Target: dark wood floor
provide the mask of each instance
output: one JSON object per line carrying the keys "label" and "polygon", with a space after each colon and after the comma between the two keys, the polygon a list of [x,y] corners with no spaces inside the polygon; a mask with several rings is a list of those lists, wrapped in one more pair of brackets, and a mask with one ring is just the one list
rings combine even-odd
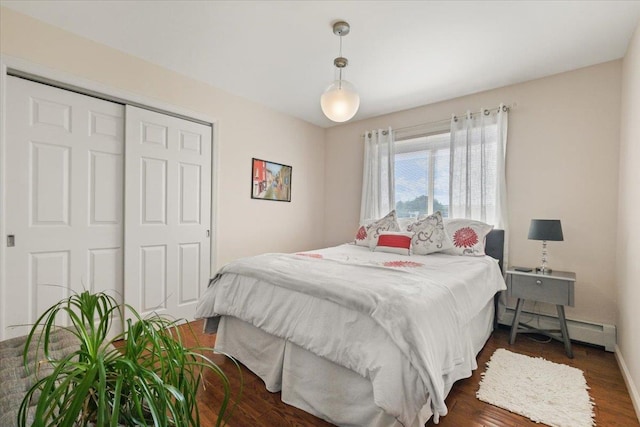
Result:
{"label": "dark wood floor", "polygon": [[[558,342],[543,343],[535,342],[525,336],[519,336],[514,346],[508,345],[508,329],[499,329],[491,337],[478,357],[478,368],[471,378],[456,382],[446,401],[450,413],[441,419],[438,427],[468,427],[485,426],[490,427],[541,426],[525,418],[480,401],[475,396],[481,376],[490,357],[497,348],[506,348],[512,351],[531,356],[541,356],[551,361],[576,367],[584,371],[591,395],[594,400],[597,426],[618,426],[630,427],[639,426],[630,398],[613,354],[598,348],[574,343],[574,359],[567,358],[562,344]],[[263,381],[242,366],[243,394],[227,425],[236,427],[325,426],[332,425],[280,401],[280,394],[266,391]],[[199,394],[202,427],[214,426],[220,399],[219,382],[208,375],[209,386]],[[229,377],[234,393],[239,391],[240,376],[232,363],[221,356],[214,357]],[[192,322],[191,326],[202,345],[213,346],[216,336],[201,334],[202,326],[201,322]],[[427,426],[435,425],[430,421]]]}

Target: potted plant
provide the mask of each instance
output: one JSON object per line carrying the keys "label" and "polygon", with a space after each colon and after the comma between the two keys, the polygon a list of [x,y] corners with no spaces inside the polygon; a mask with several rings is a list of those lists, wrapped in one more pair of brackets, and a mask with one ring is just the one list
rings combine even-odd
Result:
{"label": "potted plant", "polygon": [[[36,380],[23,399],[18,414],[19,426],[58,426],[62,427],[85,426],[153,425],[158,426],[200,426],[200,418],[196,397],[205,369],[212,372],[221,380],[224,395],[216,426],[224,425],[223,417],[230,402],[230,387],[229,380],[219,366],[201,352],[205,349],[185,347],[176,321],[155,315],[143,319],[131,306],[132,318],[125,321],[123,333],[113,338],[108,337],[113,322],[124,320],[121,307],[113,297],[103,293],[92,294],[86,291],[57,302],[41,315],[27,337],[23,357],[26,369],[36,369]],[[54,335],[60,327],[55,324],[62,314],[69,317],[70,326],[63,328],[75,335],[79,344],[77,350],[64,357],[55,358],[52,344]],[[38,376],[40,361],[29,361],[29,352],[35,346],[40,347],[48,365],[47,373]],[[35,407],[29,408],[36,399]]]}

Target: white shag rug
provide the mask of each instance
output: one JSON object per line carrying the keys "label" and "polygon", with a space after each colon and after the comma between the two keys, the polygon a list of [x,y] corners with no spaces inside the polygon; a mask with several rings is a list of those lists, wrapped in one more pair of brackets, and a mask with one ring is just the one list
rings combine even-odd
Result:
{"label": "white shag rug", "polygon": [[543,358],[535,358],[511,352],[504,349],[497,349],[487,364],[487,368],[480,383],[480,387],[476,395],[480,400],[527,417],[536,422],[546,424],[553,427],[591,427],[595,425],[593,409],[594,405],[588,393],[588,387],[582,371],[576,368],[551,362]]}

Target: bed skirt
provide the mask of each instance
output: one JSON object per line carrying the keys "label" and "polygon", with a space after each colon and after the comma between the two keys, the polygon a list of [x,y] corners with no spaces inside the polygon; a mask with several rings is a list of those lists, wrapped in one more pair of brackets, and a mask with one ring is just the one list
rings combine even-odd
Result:
{"label": "bed skirt", "polygon": [[[267,333],[248,323],[233,317],[225,316],[221,318],[208,318],[204,330],[211,332],[217,330],[216,349],[234,357],[262,379],[270,392],[281,392],[282,401],[332,423],[341,426],[402,427],[395,417],[387,413],[374,403],[373,387],[370,381],[353,371],[314,354],[293,343]],[[465,332],[469,334],[473,343],[474,356],[478,354],[491,334],[493,328],[494,306],[492,299],[465,327]],[[447,395],[455,381],[469,377],[477,365],[475,359],[469,361],[448,376],[446,387]],[[413,426],[424,426],[432,414],[427,403],[422,409],[414,421]]]}

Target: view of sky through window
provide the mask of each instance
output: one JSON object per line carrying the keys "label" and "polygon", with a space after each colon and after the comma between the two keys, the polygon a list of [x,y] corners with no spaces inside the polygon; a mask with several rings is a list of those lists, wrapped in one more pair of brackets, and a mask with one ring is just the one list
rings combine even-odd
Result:
{"label": "view of sky through window", "polygon": [[[415,217],[419,215],[429,214],[439,210],[446,217],[448,212],[449,196],[449,133],[436,134],[397,142],[397,151],[395,157],[395,196],[397,213],[399,217]],[[434,199],[430,203],[430,198]]]}

